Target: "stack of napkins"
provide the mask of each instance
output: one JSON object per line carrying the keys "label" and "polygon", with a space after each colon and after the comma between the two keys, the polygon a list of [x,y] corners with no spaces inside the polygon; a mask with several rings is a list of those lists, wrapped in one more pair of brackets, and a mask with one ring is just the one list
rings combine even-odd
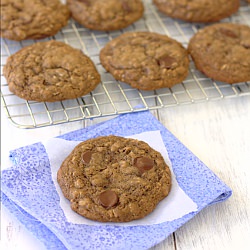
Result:
{"label": "stack of napkins", "polygon": [[[232,195],[231,189],[226,185],[157,120],[148,111],[129,114],[121,115],[111,120],[69,133],[49,140],[24,147],[11,151],[10,156],[13,162],[13,167],[2,171],[2,204],[14,215],[49,249],[120,249],[147,249],[159,243],[178,228],[193,217],[206,206],[223,201]],[[112,135],[136,138],[145,141],[152,147],[161,152],[166,162],[171,168],[173,179],[173,184],[169,196],[164,199],[151,214],[142,219],[126,223],[102,223],[89,220],[71,211],[69,201],[64,198],[56,181],[56,173],[62,162],[79,142],[98,136]]]}

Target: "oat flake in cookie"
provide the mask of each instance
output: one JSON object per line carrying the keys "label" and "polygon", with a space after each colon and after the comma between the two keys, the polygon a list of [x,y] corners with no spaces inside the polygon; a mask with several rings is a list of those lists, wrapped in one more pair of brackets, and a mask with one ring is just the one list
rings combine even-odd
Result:
{"label": "oat flake in cookie", "polygon": [[108,31],[121,29],[126,27],[133,23],[142,17],[144,10],[143,2],[140,0],[82,0],[67,0],[67,3],[72,13],[72,16],[77,22],[90,29]]}
{"label": "oat flake in cookie", "polygon": [[132,87],[143,90],[153,90],[166,87],[171,87],[176,84],[182,82],[187,76],[189,63],[188,54],[185,48],[177,41],[167,36],[151,32],[128,32],[107,43],[100,53],[100,59],[103,67],[115,77],[115,79],[122,81],[131,85]]}
{"label": "oat flake in cookie", "polygon": [[232,84],[239,82],[250,81],[250,27],[242,24],[224,23],[215,24],[198,31],[191,39],[188,48],[197,68],[206,75],[212,79]]}
{"label": "oat flake in cookie", "polygon": [[40,39],[51,36],[55,35],[60,29],[66,25],[70,16],[70,13],[67,6],[62,4],[59,0],[1,0],[1,37],[13,40],[19,41],[27,39]]}
{"label": "oat flake in cookie", "polygon": [[79,50],[72,47],[62,42],[52,40],[47,42],[40,42],[23,48],[19,51],[9,57],[5,66],[4,65],[3,73],[7,81],[10,91],[16,95],[26,100],[41,101],[54,102],[69,99],[73,99],[85,95],[94,89],[100,81],[100,76],[91,60]]}
{"label": "oat flake in cookie", "polygon": [[234,13],[237,12],[240,4],[240,0],[153,0],[153,2],[158,8],[162,12],[171,17],[191,22],[213,22],[218,21],[224,18],[228,17]]}
{"label": "oat flake in cookie", "polygon": [[63,162],[57,174],[57,180],[65,197],[70,201],[72,210],[89,219],[104,222],[126,222],[144,217],[153,211],[159,202],[167,196],[171,188],[171,172],[160,153],[151,148],[148,144],[142,141],[115,136],[111,135],[90,139],[77,145],[68,157]]}

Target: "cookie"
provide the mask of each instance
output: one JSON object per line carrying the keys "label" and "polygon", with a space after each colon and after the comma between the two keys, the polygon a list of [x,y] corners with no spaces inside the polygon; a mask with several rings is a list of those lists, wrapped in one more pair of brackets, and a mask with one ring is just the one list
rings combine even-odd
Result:
{"label": "cookie", "polygon": [[72,47],[62,42],[52,40],[45,42],[39,42],[23,48],[19,51],[9,57],[3,70],[3,73],[7,81],[10,91],[16,95],[26,100],[54,102],[63,100],[76,98],[85,95],[94,89],[100,81],[100,76],[91,60],[79,50]]}
{"label": "cookie", "polygon": [[63,162],[57,174],[57,180],[65,197],[70,201],[72,210],[81,215],[89,219],[104,222],[126,222],[144,217],[153,211],[159,202],[167,196],[171,188],[171,172],[160,153],[156,151],[146,143],[142,141],[111,135],[87,140],[77,145],[71,153]]}
{"label": "cookie", "polygon": [[177,18],[183,20],[191,22],[213,22],[218,21],[224,18],[228,17],[234,13],[237,12],[240,4],[240,0],[194,0],[190,1],[184,0],[153,0],[153,2],[161,12],[173,18]]}
{"label": "cookie", "polygon": [[40,39],[51,36],[55,35],[60,29],[66,25],[70,16],[70,13],[67,6],[62,4],[59,0],[1,0],[1,36],[8,39],[13,40],[19,41],[29,39]]}
{"label": "cookie", "polygon": [[232,84],[233,83],[248,81],[250,80],[250,27],[242,24],[224,23],[219,23],[207,27],[198,31],[191,39],[188,48],[188,50],[191,55],[198,70],[199,70],[212,79]]}
{"label": "cookie", "polygon": [[176,84],[182,82],[187,77],[188,73],[189,60],[187,51],[180,43],[169,37],[155,33],[149,32],[127,32],[107,43],[100,53],[100,60],[104,68],[113,75],[115,79],[122,81],[131,85],[132,87],[143,90],[153,90],[166,87],[171,87]]}
{"label": "cookie", "polygon": [[116,30],[124,28],[130,25],[142,17],[144,10],[143,3],[139,0],[84,0],[67,0],[67,3],[72,13],[72,17],[79,23],[84,26],[90,29],[96,30],[107,31]]}

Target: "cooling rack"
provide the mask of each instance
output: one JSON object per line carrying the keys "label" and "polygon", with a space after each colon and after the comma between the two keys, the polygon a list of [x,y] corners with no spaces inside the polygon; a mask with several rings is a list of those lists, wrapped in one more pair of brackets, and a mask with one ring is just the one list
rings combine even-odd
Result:
{"label": "cooling rack", "polygon": [[[19,42],[1,39],[1,104],[12,124],[20,128],[34,128],[99,117],[139,111],[156,109],[199,102],[250,95],[250,82],[244,82],[232,85],[212,80],[208,78],[196,69],[191,60],[188,77],[183,82],[172,87],[153,91],[142,91],[135,89],[124,83],[115,80],[111,74],[107,73],[100,63],[99,56],[100,49],[109,41],[125,32],[132,31],[151,31],[170,36],[180,42],[186,47],[190,38],[196,33],[198,29],[202,28],[206,25],[193,24],[173,19],[161,14],[149,0],[144,0],[144,4],[145,8],[144,17],[132,25],[125,29],[112,32],[91,31],[83,27],[72,20],[57,35],[41,41],[53,39],[67,43],[76,48],[80,49],[92,59],[101,75],[102,81],[94,91],[80,98],[53,103],[28,101],[23,100],[9,92],[6,81],[2,74],[2,70],[8,57],[22,48],[36,42],[35,40],[30,40]],[[240,23],[250,25],[250,5],[242,1],[239,11],[231,17],[223,20],[223,22],[227,22]]]}

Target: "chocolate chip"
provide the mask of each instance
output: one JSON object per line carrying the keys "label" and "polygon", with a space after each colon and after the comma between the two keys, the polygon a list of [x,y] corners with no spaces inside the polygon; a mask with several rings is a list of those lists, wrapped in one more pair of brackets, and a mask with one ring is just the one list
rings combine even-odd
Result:
{"label": "chocolate chip", "polygon": [[136,158],[134,162],[134,166],[137,167],[141,174],[142,174],[147,171],[151,169],[154,165],[154,161],[152,159],[145,157],[139,157],[137,158]]}
{"label": "chocolate chip", "polygon": [[107,191],[102,192],[99,196],[100,203],[103,207],[108,208],[112,207],[118,203],[118,197],[116,193],[114,191],[110,190],[105,190]]}
{"label": "chocolate chip", "polygon": [[173,65],[176,61],[176,59],[170,56],[166,55],[162,57],[157,60],[158,65],[165,68],[170,69],[174,66]]}
{"label": "chocolate chip", "polygon": [[122,4],[122,8],[127,12],[131,12],[131,9],[128,3],[126,2],[128,1],[123,1]]}
{"label": "chocolate chip", "polygon": [[92,156],[92,152],[91,151],[87,151],[82,154],[82,159],[83,163],[88,164],[89,164]]}
{"label": "chocolate chip", "polygon": [[90,1],[88,0],[77,0],[87,5],[88,6],[90,6]]}
{"label": "chocolate chip", "polygon": [[231,30],[224,28],[222,28],[218,31],[221,31],[219,32],[226,36],[233,38],[237,38],[239,36],[236,34]]}
{"label": "chocolate chip", "polygon": [[245,45],[243,42],[242,46],[247,49],[250,49],[250,42],[249,44],[245,43]]}

